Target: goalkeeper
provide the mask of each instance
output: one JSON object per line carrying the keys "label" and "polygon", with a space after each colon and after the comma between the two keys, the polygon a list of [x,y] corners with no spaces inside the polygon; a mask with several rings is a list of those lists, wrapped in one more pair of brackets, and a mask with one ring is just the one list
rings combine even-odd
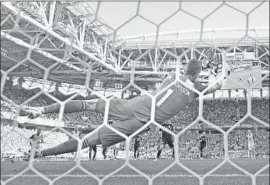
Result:
{"label": "goalkeeper", "polygon": [[[175,74],[170,74],[165,78],[160,86],[152,95],[156,95],[155,112],[155,121],[161,124],[165,122],[186,108],[194,99],[198,97],[198,94],[191,90],[194,88],[201,92],[208,87],[196,81],[202,69],[202,65],[200,61],[192,59],[186,65],[185,73],[179,77],[182,83],[178,82],[168,88],[171,83],[175,81]],[[147,95],[141,95],[129,100],[114,98],[110,100],[108,115],[109,119],[117,120],[110,126],[124,134],[129,136],[138,130],[146,123],[150,121],[151,113],[152,98]],[[82,148],[86,148],[90,146],[101,145],[106,148],[120,142],[124,141],[125,139],[107,127],[103,127],[98,130],[82,141]],[[72,100],[66,103],[64,109],[64,113],[69,113],[85,111],[89,111],[104,114],[105,110],[106,101],[102,99],[92,99],[88,100]],[[34,154],[36,158],[73,152],[78,151],[78,140],[73,139],[51,148],[45,149]],[[59,113],[61,105],[56,103],[48,106],[31,109],[22,109],[20,113],[27,114],[29,118],[34,119],[43,114],[55,113]],[[227,72],[225,68],[225,76],[221,77],[221,73],[218,74],[216,83],[209,88],[205,94],[211,93],[218,89],[220,89],[227,75]]]}

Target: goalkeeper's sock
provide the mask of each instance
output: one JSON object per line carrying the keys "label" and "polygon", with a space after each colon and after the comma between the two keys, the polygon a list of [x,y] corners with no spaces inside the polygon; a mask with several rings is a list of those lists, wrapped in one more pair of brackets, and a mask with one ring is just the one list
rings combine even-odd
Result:
{"label": "goalkeeper's sock", "polygon": [[[43,150],[42,149],[41,156],[43,157],[51,155],[56,155],[63,154],[67,153],[76,152],[78,148],[78,140],[74,139],[70,139],[72,140],[69,140],[55,147]],[[87,147],[89,146],[86,140],[84,140],[82,144],[82,149]]]}

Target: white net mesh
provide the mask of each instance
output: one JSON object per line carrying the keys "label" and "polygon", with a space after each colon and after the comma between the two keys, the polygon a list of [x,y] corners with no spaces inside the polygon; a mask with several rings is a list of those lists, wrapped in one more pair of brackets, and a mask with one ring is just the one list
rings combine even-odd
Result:
{"label": "white net mesh", "polygon": [[[229,3],[225,2],[207,3],[149,3],[145,2],[119,3],[97,2],[99,3],[77,2],[62,3],[58,2],[1,2],[1,106],[1,119],[12,126],[1,125],[2,136],[1,141],[2,158],[13,157],[18,158],[30,148],[22,146],[29,143],[28,138],[36,131],[23,128],[21,123],[32,122],[32,128],[45,126],[47,130],[42,133],[44,137],[44,148],[56,146],[69,137],[77,139],[79,144],[75,162],[59,164],[61,174],[55,174],[54,170],[47,169],[33,158],[35,151],[31,151],[31,160],[19,167],[19,172],[8,169],[10,165],[3,162],[1,166],[7,166],[1,177],[1,184],[31,183],[58,184],[64,183],[79,184],[126,184],[135,183],[131,179],[135,177],[140,183],[149,184],[178,184],[179,180],[185,184],[215,184],[218,178],[223,178],[224,184],[240,183],[236,180],[229,181],[229,178],[246,177],[240,184],[268,184],[264,172],[269,170],[269,161],[264,160],[248,162],[249,166],[256,163],[259,167],[252,171],[248,169],[241,162],[233,160],[240,152],[231,149],[239,128],[260,130],[260,141],[269,141],[265,130],[269,129],[269,113],[265,113],[270,103],[263,98],[269,98],[269,90],[267,86],[269,78],[269,8],[267,3]],[[187,84],[180,80],[180,75],[188,61],[194,58],[202,61],[204,70],[199,78],[202,83],[215,82],[202,92],[192,88],[198,98],[182,112],[168,121],[176,124],[178,131],[174,132],[160,125],[155,117],[156,104],[162,104],[161,100],[156,102],[158,96],[169,91],[172,86],[177,84],[190,88]],[[141,163],[136,163],[132,159],[131,148],[134,137],[148,127],[159,128],[173,135],[174,141],[175,158],[169,163],[151,166],[158,169],[153,173]],[[134,92],[148,96],[152,98],[151,115],[147,123],[131,135],[127,136],[110,125],[109,106],[115,96],[132,96]],[[125,139],[125,152],[121,154],[124,160],[111,166],[111,161],[104,161],[104,167],[99,173],[94,169],[98,164],[84,163],[81,148],[84,140],[98,132],[104,125]],[[211,139],[213,149],[208,154],[218,156],[220,160],[213,159],[216,163],[202,173],[182,159],[197,154],[195,146],[194,152],[186,152],[184,144],[188,135],[201,128],[218,132],[218,142],[213,134]],[[64,109],[66,103],[74,99],[86,99],[91,92],[105,101],[105,116],[87,112],[65,116]],[[23,106],[35,107],[56,102],[61,104],[60,113],[31,120],[20,117],[19,112]],[[226,75],[225,66],[241,68],[253,65],[255,71],[247,75],[237,76],[228,80],[225,89],[206,95],[207,91]],[[70,133],[74,128],[86,123],[96,123],[96,129],[80,138]],[[150,92],[160,85],[164,77],[172,72],[176,77],[171,84],[154,95]],[[212,66],[222,67],[222,76],[216,79],[210,79]],[[220,172],[225,169],[236,168],[240,174],[236,176]],[[269,146],[262,144],[263,157],[269,157]],[[73,158],[73,154],[62,154],[59,159]],[[209,159],[198,165],[214,164]],[[146,143],[152,138],[147,136]],[[79,178],[83,181],[71,180]],[[70,127],[64,127],[71,122]],[[194,178],[189,181],[184,178]],[[45,160],[54,160],[49,157]],[[229,123],[225,122],[230,117]],[[207,100],[217,98],[219,100]]]}

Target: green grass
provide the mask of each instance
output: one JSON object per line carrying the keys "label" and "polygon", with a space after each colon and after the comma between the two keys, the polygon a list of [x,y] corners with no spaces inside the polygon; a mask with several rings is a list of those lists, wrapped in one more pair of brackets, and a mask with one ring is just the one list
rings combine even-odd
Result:
{"label": "green grass", "polygon": [[[46,161],[34,162],[33,166],[38,172],[43,174],[47,179],[55,180],[54,184],[61,185],[95,185],[99,182],[94,178],[90,176],[90,173],[99,176],[97,177],[104,180],[103,184],[110,185],[141,185],[148,184],[148,180],[143,176],[132,169],[128,166],[123,166],[125,161],[117,160],[112,160],[110,161],[82,161],[81,164],[82,169],[77,168],[64,175],[62,175],[77,164],[73,161],[58,162],[52,161]],[[228,163],[225,163],[222,167],[217,170],[204,179],[204,184],[209,185],[247,185],[252,184],[251,178]],[[199,184],[199,179],[195,177],[178,165],[175,164],[159,176],[153,179],[153,184],[162,185],[174,185],[179,184],[188,185]],[[140,160],[134,161],[130,161],[130,165],[134,167],[147,175],[147,176],[152,177],[163,170],[167,167],[172,164],[173,160],[160,160],[156,162],[152,160]],[[204,175],[223,161],[220,159],[209,159],[199,160],[195,159],[193,160],[180,160],[181,163],[200,175]],[[40,177],[30,169],[18,177],[6,184],[9,185],[44,185],[49,183],[43,178]],[[22,161],[18,161],[13,164],[9,161],[4,161],[1,165],[1,179],[5,181],[26,169],[30,165],[27,163]],[[258,159],[254,160],[244,159],[232,160],[239,166],[240,166],[250,173],[254,174],[260,169],[270,163],[268,159]],[[269,167],[256,178],[257,185],[269,185]],[[122,166],[121,170],[109,176],[109,174],[120,168]],[[86,174],[83,170],[87,170]]]}

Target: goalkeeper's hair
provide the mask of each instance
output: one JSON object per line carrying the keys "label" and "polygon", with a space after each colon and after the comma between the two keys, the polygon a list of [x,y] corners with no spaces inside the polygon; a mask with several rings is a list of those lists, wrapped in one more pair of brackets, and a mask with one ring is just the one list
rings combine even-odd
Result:
{"label": "goalkeeper's hair", "polygon": [[192,76],[196,75],[200,73],[202,69],[202,63],[199,61],[195,59],[191,59],[187,64],[185,74],[188,75],[192,75]]}

